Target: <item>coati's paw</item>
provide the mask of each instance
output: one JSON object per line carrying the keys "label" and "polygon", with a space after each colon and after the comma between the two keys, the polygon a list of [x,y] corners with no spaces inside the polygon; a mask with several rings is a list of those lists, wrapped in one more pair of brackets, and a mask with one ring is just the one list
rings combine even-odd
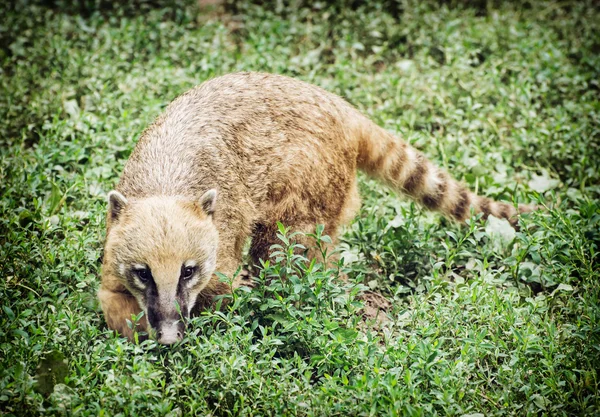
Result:
{"label": "coati's paw", "polygon": [[240,272],[233,282],[233,288],[235,289],[244,286],[249,288],[253,288],[257,285],[253,277],[248,269],[244,268]]}

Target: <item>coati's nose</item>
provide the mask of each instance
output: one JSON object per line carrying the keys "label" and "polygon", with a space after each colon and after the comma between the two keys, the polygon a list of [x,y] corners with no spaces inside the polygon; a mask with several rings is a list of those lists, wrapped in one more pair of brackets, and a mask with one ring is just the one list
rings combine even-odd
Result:
{"label": "coati's nose", "polygon": [[171,345],[183,339],[183,323],[176,321],[172,322],[165,322],[161,323],[160,327],[157,333],[157,339],[159,343],[167,345]]}

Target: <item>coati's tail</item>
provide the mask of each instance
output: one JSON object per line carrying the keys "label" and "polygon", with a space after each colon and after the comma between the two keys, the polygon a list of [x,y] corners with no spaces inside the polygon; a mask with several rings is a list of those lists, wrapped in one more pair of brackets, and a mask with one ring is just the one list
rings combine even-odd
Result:
{"label": "coati's tail", "polygon": [[[516,225],[518,212],[512,204],[495,201],[486,197],[476,195],[442,169],[436,166],[421,153],[408,144],[361,116],[356,126],[356,131],[358,138],[358,167],[370,175],[380,179],[393,188],[408,195],[429,209],[439,211],[448,217],[462,222],[469,218],[472,206],[476,214],[482,212],[485,218],[490,214],[496,217],[508,219],[511,224]],[[519,205],[519,212],[530,212],[532,208],[525,205]]]}

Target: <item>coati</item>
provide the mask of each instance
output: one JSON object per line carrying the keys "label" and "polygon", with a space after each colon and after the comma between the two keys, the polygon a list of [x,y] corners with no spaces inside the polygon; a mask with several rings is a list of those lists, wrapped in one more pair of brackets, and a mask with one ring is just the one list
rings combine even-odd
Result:
{"label": "coati", "polygon": [[[334,237],[340,226],[351,220],[359,207],[356,173],[358,168],[412,198],[427,208],[460,222],[469,218],[471,207],[476,212],[516,221],[517,210],[512,205],[477,196],[432,163],[420,152],[372,122],[341,98],[316,86],[284,76],[260,73],[236,73],[209,80],[178,97],[142,134],[125,168],[116,189],[108,194],[107,232],[99,299],[109,327],[130,338],[133,331],[126,325],[132,314],[145,313],[139,324],[141,330],[153,330],[159,343],[170,344],[183,338],[184,324],[181,320],[210,305],[214,296],[228,292],[230,288],[215,277],[215,271],[232,276],[240,264],[245,241],[251,236],[250,256],[256,262],[269,256],[269,247],[276,243],[277,221],[295,230],[311,232],[317,224],[325,224],[325,233]],[[519,211],[529,211],[528,206],[520,206]]]}

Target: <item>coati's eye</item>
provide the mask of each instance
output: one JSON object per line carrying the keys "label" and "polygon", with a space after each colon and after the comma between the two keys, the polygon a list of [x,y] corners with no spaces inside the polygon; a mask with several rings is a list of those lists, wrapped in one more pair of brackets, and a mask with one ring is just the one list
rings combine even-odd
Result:
{"label": "coati's eye", "polygon": [[141,282],[146,283],[150,280],[152,276],[150,270],[147,268],[141,268],[139,269],[135,269],[134,271],[136,275],[137,275]]}
{"label": "coati's eye", "polygon": [[189,279],[195,274],[197,266],[187,266],[183,265],[182,268],[181,275],[181,279],[187,280],[188,279]]}

